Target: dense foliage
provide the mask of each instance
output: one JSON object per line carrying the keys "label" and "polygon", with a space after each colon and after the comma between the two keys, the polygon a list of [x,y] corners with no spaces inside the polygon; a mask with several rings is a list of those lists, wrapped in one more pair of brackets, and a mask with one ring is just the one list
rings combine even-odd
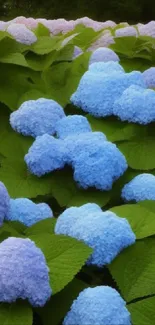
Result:
{"label": "dense foliage", "polygon": [[[87,320],[92,324],[126,325],[154,325],[155,275],[155,155],[154,149],[155,133],[155,113],[154,69],[155,63],[155,38],[140,35],[115,37],[115,30],[110,30],[116,42],[110,45],[111,50],[105,48],[92,53],[86,50],[101,36],[102,31],[95,31],[89,27],[79,26],[65,34],[51,35],[48,28],[40,24],[32,31],[14,24],[8,31],[0,31],[0,222],[0,318],[1,324],[16,325],[60,325],[86,325]],[[82,50],[75,57],[75,45]]]}

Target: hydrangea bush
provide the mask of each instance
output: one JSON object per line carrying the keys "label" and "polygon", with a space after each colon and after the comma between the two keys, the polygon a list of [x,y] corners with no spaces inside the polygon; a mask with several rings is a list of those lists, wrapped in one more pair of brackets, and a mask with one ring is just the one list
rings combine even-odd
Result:
{"label": "hydrangea bush", "polygon": [[52,20],[18,17],[9,22],[0,22],[0,222],[0,323],[11,325],[87,325],[91,324],[104,325],[154,325],[155,321],[154,305],[155,301],[155,162],[155,51],[154,22],[130,26],[126,23],[116,25],[113,21],[96,22],[86,17],[70,21],[64,19]]}

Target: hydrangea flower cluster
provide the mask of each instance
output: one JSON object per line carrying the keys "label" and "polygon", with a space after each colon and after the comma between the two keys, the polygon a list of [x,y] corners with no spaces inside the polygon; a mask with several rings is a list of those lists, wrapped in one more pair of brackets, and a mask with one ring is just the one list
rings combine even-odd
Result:
{"label": "hydrangea flower cluster", "polygon": [[133,244],[136,238],[127,220],[119,217],[115,214],[109,211],[102,212],[99,206],[95,204],[86,204],[80,207],[72,207],[65,210],[59,217],[56,224],[55,229],[55,233],[58,234],[68,235],[69,236],[85,242],[89,246],[93,248],[93,253],[89,259],[88,258],[87,264],[97,265],[99,267],[103,266],[110,263],[123,249]]}
{"label": "hydrangea flower cluster", "polygon": [[0,184],[0,226],[2,225],[4,220],[14,221],[18,221],[29,227],[41,220],[42,220],[53,217],[53,213],[51,209],[48,204],[44,203],[35,204],[34,202],[26,198],[21,198],[11,199],[5,186],[1,181]]}
{"label": "hydrangea flower cluster", "polygon": [[[115,62],[108,61],[110,62],[99,62],[97,67],[97,63],[94,63],[95,67],[93,70],[93,63],[90,67],[92,68],[85,73],[81,79],[77,89],[75,93],[71,97],[71,102],[75,105],[80,108],[84,111],[89,113],[97,117],[102,117],[109,116],[113,115],[113,109],[115,101],[118,100],[126,89],[133,85],[141,86],[145,90],[146,86],[141,73],[142,72],[135,71],[128,73],[123,72],[122,68],[120,66],[120,73],[118,68],[119,62]],[[121,118],[121,112],[119,117]],[[117,67],[117,69],[114,68]]]}
{"label": "hydrangea flower cluster", "polygon": [[36,42],[37,40],[37,38],[34,33],[23,24],[11,23],[7,28],[7,32],[15,38],[18,42],[26,45],[30,45]]}
{"label": "hydrangea flower cluster", "polygon": [[13,129],[18,132],[26,136],[30,136],[34,137],[42,135],[46,133],[51,135],[55,134],[55,126],[58,120],[64,117],[65,115],[63,108],[56,102],[55,101],[50,99],[41,98],[37,100],[29,100],[25,102],[21,105],[17,111],[13,112],[10,116],[10,123]]}
{"label": "hydrangea flower cluster", "polygon": [[127,26],[127,27],[117,29],[115,32],[115,37],[124,37],[133,36],[137,37],[138,35],[138,33],[135,27],[131,26]]}
{"label": "hydrangea flower cluster", "polygon": [[85,325],[87,324],[92,325],[96,324],[101,325],[105,324],[106,325],[131,325],[131,317],[129,312],[126,307],[126,303],[120,295],[116,290],[108,286],[99,286],[92,288],[89,287],[83,290],[79,295],[76,300],[73,301],[72,305],[63,322],[63,325]]}
{"label": "hydrangea flower cluster", "polygon": [[126,201],[135,201],[137,202],[145,200],[155,200],[155,176],[151,174],[145,173],[139,175],[134,178],[128,183],[123,187],[121,197]]}
{"label": "hydrangea flower cluster", "polygon": [[92,132],[89,123],[85,117],[77,115],[64,117],[56,123],[56,131],[59,138],[55,138],[47,134],[37,137],[25,157],[25,161],[31,173],[39,177],[54,170],[63,168],[66,164],[71,165],[74,171],[74,178],[80,187],[84,188],[95,187],[101,190],[109,190],[112,188],[113,182],[119,178],[124,173],[127,168],[127,164],[124,156],[113,143],[106,141],[105,135],[101,132]]}
{"label": "hydrangea flower cluster", "polygon": [[41,250],[35,246],[34,242],[28,239],[9,237],[9,238],[0,243],[0,258],[1,262],[0,265],[0,302],[6,302],[10,303],[15,301],[20,298],[25,300],[26,299],[35,307],[40,307],[44,305],[51,296],[52,292],[49,282],[49,270],[46,264],[45,258]]}
{"label": "hydrangea flower cluster", "polygon": [[100,47],[102,48],[99,48],[93,52],[90,58],[89,65],[90,65],[96,62],[103,62],[114,61],[118,62],[119,60],[119,58],[116,53],[112,50],[105,47]]}
{"label": "hydrangea flower cluster", "polygon": [[152,67],[148,69],[143,72],[143,77],[146,84],[148,88],[155,88],[155,67]]}
{"label": "hydrangea flower cluster", "polygon": [[24,224],[29,227],[30,226],[31,226],[39,221],[49,218],[53,217],[53,213],[51,209],[48,204],[44,203],[35,204],[34,202],[26,198],[19,198],[15,199],[10,199],[10,203],[8,211],[6,216],[6,220],[14,221],[18,221]]}

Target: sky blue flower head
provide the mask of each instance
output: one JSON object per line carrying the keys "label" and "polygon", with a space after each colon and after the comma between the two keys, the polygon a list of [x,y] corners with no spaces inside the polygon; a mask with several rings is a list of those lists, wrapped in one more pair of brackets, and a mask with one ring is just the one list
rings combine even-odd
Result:
{"label": "sky blue flower head", "polygon": [[131,325],[131,317],[129,312],[126,307],[126,303],[120,295],[116,290],[108,286],[96,286],[98,287],[84,289],[79,295],[76,300],[74,300],[72,305],[63,322],[63,325],[88,325],[86,324],[93,325]]}
{"label": "sky blue flower head", "polygon": [[97,49],[92,53],[92,54],[90,58],[89,65],[90,65],[96,62],[103,62],[114,61],[118,62],[120,60],[117,54],[112,50],[106,47],[101,47]]}
{"label": "sky blue flower head", "polygon": [[113,61],[108,61],[110,62],[98,62],[94,63],[89,66],[89,71],[96,73],[104,73],[109,75],[109,74],[114,72],[118,72],[121,73],[119,72],[125,73],[125,72],[122,66],[117,62]]}
{"label": "sky blue flower head", "polygon": [[97,265],[99,267],[109,264],[123,249],[133,244],[136,238],[127,220],[119,217],[113,213],[109,211],[103,212],[96,209],[87,209],[85,206],[85,210],[81,210],[81,208],[71,208],[72,210],[67,209],[58,219],[55,228],[55,233],[58,234],[68,235],[69,236],[85,242],[89,246],[93,249],[93,253],[89,259],[88,258],[87,264]]}
{"label": "sky blue flower head", "polygon": [[102,209],[96,204],[92,203],[88,203],[86,204],[85,204],[80,207],[71,207],[67,209],[61,214],[57,220],[57,222],[55,228],[55,233],[58,234],[69,235],[69,231],[71,231],[72,226],[74,230],[75,221],[76,222],[78,217],[78,219],[84,218],[88,215],[93,214],[97,215],[100,212],[102,212]]}
{"label": "sky blue flower head", "polygon": [[128,183],[123,187],[122,192],[122,198],[126,201],[135,201],[137,202],[145,200],[155,200],[155,176],[151,174],[145,173],[139,175],[134,178]]}
{"label": "sky blue flower head", "polygon": [[32,201],[26,198],[18,198],[16,199],[10,199],[10,206],[7,214],[6,219],[12,221],[18,221],[29,227],[41,220],[43,220],[49,218],[53,216],[53,213],[50,207],[46,203],[42,203],[36,204]]}
{"label": "sky blue flower head", "polygon": [[24,159],[30,172],[35,175],[37,176],[41,176],[45,174],[64,167],[65,163],[64,156],[65,156],[64,152],[64,148],[63,141],[59,139],[55,139],[55,138],[47,134],[42,135],[44,136],[38,136],[30,148],[28,152],[25,156]]}
{"label": "sky blue flower head", "polygon": [[136,28],[132,26],[128,26],[126,27],[117,29],[115,32],[115,36],[118,37],[124,37],[131,36],[135,37],[133,36],[137,37],[138,34]]}
{"label": "sky blue flower head", "polygon": [[155,91],[150,89],[145,89],[141,87],[135,86],[133,85],[124,91],[121,97],[115,101],[113,108],[113,114],[117,116],[123,121],[133,122],[135,123],[144,124],[144,125],[149,123],[155,121]]}
{"label": "sky blue flower head", "polygon": [[87,71],[83,76],[80,81],[79,85],[75,93],[71,97],[71,101],[74,105],[95,116],[100,117],[109,116],[113,114],[113,105],[115,101],[120,97],[125,89],[134,84],[146,88],[141,72],[135,71],[128,73],[117,72],[111,73],[107,75],[100,73],[96,73],[96,74],[91,71]]}
{"label": "sky blue flower head", "polygon": [[85,150],[79,151],[79,155],[76,156],[73,161],[74,171],[74,179],[78,184],[82,188],[86,189],[90,187],[94,187],[100,190],[109,190],[112,188],[113,182],[117,180],[121,175],[123,175],[127,168],[127,163],[125,157],[113,143],[107,141],[103,141],[99,143],[94,144]]}
{"label": "sky blue flower head", "polygon": [[0,183],[0,227],[3,223],[3,221],[8,212],[10,201],[10,197],[7,190],[5,186],[1,181]]}
{"label": "sky blue flower head", "polygon": [[56,132],[58,137],[62,139],[66,138],[68,136],[73,135],[77,135],[77,136],[82,133],[91,132],[91,127],[86,117],[85,117],[81,115],[72,115],[65,117],[58,121],[56,125]]}
{"label": "sky blue flower head", "polygon": [[144,80],[148,88],[155,88],[155,67],[152,67],[144,71],[142,75],[143,75]]}
{"label": "sky blue flower head", "polygon": [[30,100],[23,103],[17,111],[13,112],[10,116],[10,123],[13,129],[18,132],[26,136],[31,136],[36,137],[42,135],[46,133],[51,135],[55,134],[55,126],[58,120],[59,120],[65,116],[65,114],[62,107],[56,102],[55,101],[50,99],[40,98],[41,99],[34,100]]}
{"label": "sky blue flower head", "polygon": [[20,298],[21,299],[27,299],[35,307],[43,306],[50,297],[52,293],[49,282],[49,276],[48,274],[49,270],[46,264],[45,258],[42,252],[39,248],[35,246],[34,242],[29,239],[17,238],[9,237],[9,238],[0,243],[0,261],[1,259],[0,267],[0,302],[6,302],[10,303],[15,301]]}
{"label": "sky blue flower head", "polygon": [[77,157],[83,153],[85,154],[88,150],[89,153],[90,148],[97,148],[102,142],[107,140],[105,135],[101,132],[87,132],[85,133],[79,134],[78,136],[74,134],[74,135],[66,137],[64,140],[64,143],[66,155],[66,161],[68,164],[72,164],[73,167],[74,165],[74,161],[76,161]]}

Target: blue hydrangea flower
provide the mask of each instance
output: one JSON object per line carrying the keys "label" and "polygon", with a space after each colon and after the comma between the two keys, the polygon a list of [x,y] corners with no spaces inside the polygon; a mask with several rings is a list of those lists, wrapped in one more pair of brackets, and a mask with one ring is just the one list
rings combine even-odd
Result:
{"label": "blue hydrangea flower", "polygon": [[66,138],[67,136],[74,135],[78,135],[82,133],[91,132],[91,127],[86,117],[85,117],[81,115],[71,115],[66,117],[65,117],[58,121],[56,125],[56,132],[58,137],[62,139]]}
{"label": "blue hydrangea flower", "polygon": [[83,53],[82,49],[80,47],[76,46],[74,46],[73,59],[77,58],[77,57]]}
{"label": "blue hydrangea flower", "polygon": [[83,153],[89,152],[90,148],[97,148],[99,144],[103,143],[102,142],[107,140],[105,135],[101,132],[86,132],[88,133],[83,133],[78,135],[78,137],[75,135],[69,136],[64,139],[64,144],[66,155],[66,162],[74,167],[74,161],[76,161],[77,157]]}
{"label": "blue hydrangea flower", "polygon": [[42,203],[36,204],[32,201],[26,198],[18,198],[16,199],[10,199],[10,206],[7,214],[6,219],[12,221],[18,221],[24,224],[29,227],[41,220],[49,218],[53,216],[53,213],[50,207],[46,203]]}
{"label": "blue hydrangea flower", "polygon": [[59,139],[55,139],[55,138],[47,134],[42,135],[44,136],[38,136],[30,148],[27,154],[25,155],[24,159],[30,172],[35,175],[40,177],[41,176],[52,171],[63,168],[65,164],[65,160],[64,157],[65,157],[63,141]]}
{"label": "blue hydrangea flower", "polygon": [[122,192],[122,198],[126,201],[135,201],[137,202],[145,200],[155,200],[155,176],[151,174],[145,173],[139,175],[134,178],[128,183],[123,187]]}
{"label": "blue hydrangea flower", "polygon": [[127,163],[125,157],[113,143],[107,141],[99,142],[96,146],[94,144],[88,148],[84,149],[75,157],[74,164],[74,180],[78,183],[80,187],[86,189],[90,187],[94,187],[100,190],[106,190],[106,191],[111,189],[114,181],[115,181],[126,171],[127,167]]}
{"label": "blue hydrangea flower", "polygon": [[75,106],[80,107],[84,111],[89,113],[97,117],[109,116],[113,114],[113,105],[115,101],[120,97],[125,89],[134,84],[146,88],[141,72],[136,71],[129,73],[115,72],[108,75],[103,73],[96,73],[96,74],[91,71],[87,71],[83,76],[75,93],[71,97],[71,101]]}
{"label": "blue hydrangea flower", "polygon": [[115,31],[115,36],[118,37],[122,37],[133,36],[137,37],[138,35],[138,33],[135,27],[133,26],[129,26],[121,28],[120,28]]}
{"label": "blue hydrangea flower", "polygon": [[76,300],[73,301],[72,305],[63,322],[63,325],[88,325],[86,324],[93,325],[131,325],[131,317],[129,312],[126,307],[126,303],[120,295],[116,290],[108,286],[96,286],[98,287],[84,289],[79,295]]}
{"label": "blue hydrangea flower", "polygon": [[56,102],[55,101],[50,99],[41,98],[37,100],[30,100],[23,103],[17,111],[13,112],[10,116],[10,123],[13,129],[18,132],[26,136],[31,136],[36,137],[42,135],[46,133],[51,135],[55,134],[55,126],[58,120],[59,120],[65,116],[65,114],[62,107]]}
{"label": "blue hydrangea flower", "polygon": [[112,50],[108,48],[104,47],[99,47],[101,48],[96,49],[92,54],[90,58],[89,65],[93,64],[91,63],[99,62],[103,62],[114,61],[118,62],[120,60],[117,54]]}
{"label": "blue hydrangea flower", "polygon": [[87,203],[89,204],[85,204],[80,207],[71,207],[67,209],[61,214],[57,220],[57,222],[55,228],[55,233],[58,234],[69,235],[69,234],[68,230],[72,228],[72,226],[74,230],[75,221],[76,223],[77,219],[82,218],[85,218],[89,213],[97,215],[100,212],[102,212],[102,210],[97,204],[91,203]]}
{"label": "blue hydrangea flower", "polygon": [[135,86],[133,85],[124,91],[121,97],[115,101],[113,108],[113,114],[117,116],[123,121],[133,122],[135,123],[144,124],[144,125],[149,123],[155,121],[155,91],[150,89],[145,89],[141,87]]}
{"label": "blue hydrangea flower", "polygon": [[93,253],[89,259],[88,258],[87,264],[98,265],[96,266],[101,267],[112,262],[113,259],[125,248],[134,243],[136,238],[127,220],[119,217],[113,213],[109,211],[101,212],[95,208],[94,210],[88,209],[87,211],[87,207],[83,210],[80,208],[75,208],[67,209],[58,219],[55,228],[55,233],[58,234],[68,235],[69,236],[85,242],[89,246],[93,248]]}
{"label": "blue hydrangea flower", "polygon": [[94,73],[102,73],[110,75],[108,74],[112,73],[117,72],[121,73],[119,72],[125,73],[125,72],[122,66],[117,62],[113,61],[108,61],[110,62],[98,62],[94,63],[89,66],[89,71],[93,72]]}
{"label": "blue hydrangea flower", "polygon": [[7,190],[5,186],[1,181],[0,183],[0,227],[3,223],[3,221],[8,212],[10,201],[10,197]]}
{"label": "blue hydrangea flower", "polygon": [[0,267],[0,302],[6,302],[10,303],[15,301],[20,298],[21,299],[27,299],[35,307],[43,306],[50,297],[52,293],[49,282],[49,276],[48,274],[49,270],[46,264],[45,258],[42,252],[39,248],[35,246],[34,242],[29,239],[17,238],[9,237],[9,238],[0,243],[0,261],[1,259]]}
{"label": "blue hydrangea flower", "polygon": [[152,67],[144,71],[142,75],[143,75],[144,80],[148,88],[155,88],[155,67]]}

